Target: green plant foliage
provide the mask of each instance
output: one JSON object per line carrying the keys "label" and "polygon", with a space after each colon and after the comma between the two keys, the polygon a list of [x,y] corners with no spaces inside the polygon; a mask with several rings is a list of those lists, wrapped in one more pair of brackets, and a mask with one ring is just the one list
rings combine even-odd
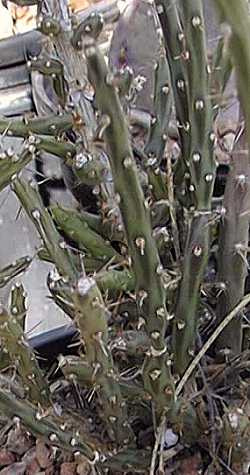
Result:
{"label": "green plant foliage", "polygon": [[[206,463],[217,469],[228,450],[230,461],[242,470],[250,461],[246,440],[249,433],[248,390],[249,345],[244,330],[242,312],[250,300],[245,295],[249,228],[250,164],[247,149],[241,162],[233,156],[224,199],[214,197],[218,154],[217,149],[218,124],[229,81],[235,71],[242,116],[243,148],[250,144],[250,52],[250,25],[247,1],[238,0],[236,11],[233,0],[213,0],[225,28],[214,52],[209,57],[206,34],[207,23],[202,0],[144,0],[154,18],[159,38],[159,54],[153,71],[152,112],[147,133],[130,122],[130,112],[135,110],[134,99],[145,78],[135,76],[124,63],[120,71],[110,69],[100,46],[105,21],[99,11],[86,12],[81,19],[71,16],[66,7],[66,0],[40,0],[38,29],[47,37],[40,56],[29,61],[28,67],[42,75],[56,101],[54,114],[46,114],[42,106],[39,116],[23,120],[0,118],[0,133],[24,138],[21,153],[2,151],[0,158],[0,191],[9,186],[34,226],[42,243],[35,257],[50,263],[51,268],[47,281],[50,298],[68,315],[78,331],[78,340],[71,345],[77,347],[77,354],[58,355],[56,364],[41,363],[25,335],[26,294],[21,283],[15,283],[11,290],[9,311],[1,307],[0,316],[1,370],[8,372],[13,365],[25,394],[26,401],[0,386],[0,410],[12,418],[18,417],[26,429],[50,444],[72,453],[85,455],[95,473],[158,473],[170,457],[167,433],[180,437],[180,451],[186,446],[201,446],[208,454]],[[81,198],[76,208],[66,208],[61,202],[45,206],[38,189],[21,174],[30,161],[43,160],[43,151],[61,158],[65,181],[74,195]],[[22,257],[0,271],[0,287],[4,286],[22,272],[28,272],[33,258]],[[63,398],[59,388],[66,386],[79,404],[77,408]],[[87,210],[89,189],[97,210]],[[173,127],[175,147],[179,154],[173,152]],[[93,103],[88,99],[89,90],[93,95]]]}

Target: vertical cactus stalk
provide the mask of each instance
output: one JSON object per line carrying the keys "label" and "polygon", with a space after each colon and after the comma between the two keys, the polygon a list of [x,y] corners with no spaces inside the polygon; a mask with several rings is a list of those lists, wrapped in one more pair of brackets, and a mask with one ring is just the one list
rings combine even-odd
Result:
{"label": "vertical cactus stalk", "polygon": [[160,169],[160,164],[163,158],[168,134],[168,128],[172,110],[173,97],[171,92],[170,81],[171,83],[169,67],[165,54],[164,47],[162,47],[158,61],[155,65],[155,76],[154,99],[154,115],[151,119],[151,126],[149,132],[149,136],[144,151],[145,155],[148,157],[146,163],[149,182],[152,188],[152,193],[156,200],[165,199],[167,198],[166,182],[166,177]]}
{"label": "vertical cactus stalk", "polygon": [[133,433],[129,425],[126,405],[122,398],[119,383],[118,373],[114,365],[111,353],[108,347],[108,338],[107,311],[100,291],[94,279],[83,276],[79,279],[73,292],[73,300],[75,305],[76,319],[84,344],[84,348],[87,360],[92,372],[91,378],[93,386],[99,396],[100,401],[104,418],[105,418],[109,434],[112,439],[117,441],[118,445],[126,445],[133,440]]}
{"label": "vertical cactus stalk", "polygon": [[249,102],[250,86],[249,82],[250,72],[250,51],[249,47],[250,35],[249,24],[250,26],[249,13],[249,6],[247,0],[239,0],[236,10],[233,0],[213,0],[218,10],[221,22],[225,22],[231,27],[231,34],[230,45],[233,58],[233,62],[235,67],[238,90],[240,100],[242,109],[246,123],[246,132],[248,144],[250,145],[250,107]]}
{"label": "vertical cactus stalk", "polygon": [[156,1],[159,17],[162,25],[170,67],[176,107],[177,119],[185,129],[180,128],[182,151],[182,156],[190,178],[189,192],[193,206],[190,212],[189,230],[186,242],[182,272],[182,278],[180,286],[176,310],[173,345],[175,356],[175,369],[180,375],[184,372],[194,351],[197,321],[197,312],[200,295],[200,287],[208,258],[209,246],[209,227],[208,223],[211,216],[211,202],[215,173],[215,162],[213,156],[213,150],[215,137],[212,131],[212,109],[209,94],[209,88],[205,38],[205,31],[202,4],[201,0],[194,0],[176,3],[172,0]]}
{"label": "vertical cactus stalk", "polygon": [[230,36],[228,31],[223,37],[219,39],[217,46],[213,54],[211,65],[211,99],[213,104],[214,116],[216,117],[219,111],[224,99],[223,95],[225,91],[227,85],[231,77],[233,69],[233,65],[230,48],[229,40]]}
{"label": "vertical cactus stalk", "polygon": [[155,65],[155,77],[154,100],[154,107],[155,111],[152,120],[152,124],[150,128],[148,140],[144,151],[149,158],[155,158],[159,163],[163,157],[166,141],[172,106],[172,102],[173,98],[171,92],[170,94],[171,88],[170,84],[171,82],[169,67],[165,54],[164,47],[162,47],[158,61]]}
{"label": "vertical cactus stalk", "polygon": [[189,116],[187,94],[187,74],[185,68],[185,44],[183,31],[176,2],[173,0],[156,0],[155,2],[159,18],[163,31],[167,60],[169,64],[171,79],[171,85],[174,99],[177,123],[181,142],[182,156],[184,159],[188,155],[190,138],[190,131]]}
{"label": "vertical cactus stalk", "polygon": [[28,309],[27,304],[27,294],[21,282],[17,282],[12,286],[11,291],[10,312],[13,317],[15,317],[18,322],[23,330],[24,332],[25,328],[25,324],[27,309]]}
{"label": "vertical cactus stalk", "polygon": [[[224,291],[221,292],[218,298],[217,309],[217,318],[219,322],[240,302],[244,295],[245,289],[245,282],[248,267],[247,258],[249,231],[250,175],[250,167],[249,156],[245,153],[246,143],[246,135],[244,130],[232,153],[230,172],[227,180],[223,204],[223,215],[220,230],[218,260],[218,280],[224,283]],[[227,357],[232,357],[240,353],[242,348],[242,330],[241,317],[239,314],[239,318],[235,318],[225,329],[216,341],[216,348],[222,357],[225,350]]]}
{"label": "vertical cactus stalk", "polygon": [[9,356],[12,365],[13,363],[22,381],[24,389],[27,393],[27,398],[35,404],[39,404],[43,406],[48,406],[49,402],[49,391],[48,384],[43,376],[42,372],[38,365],[34,351],[29,346],[25,338],[22,323],[20,324],[13,313],[9,315],[3,307],[0,307],[0,332],[1,344],[3,348]]}
{"label": "vertical cactus stalk", "polygon": [[173,390],[169,368],[166,363],[168,359],[165,337],[168,315],[165,303],[165,293],[161,279],[161,267],[158,252],[153,238],[148,203],[144,196],[139,180],[129,138],[128,128],[118,95],[112,83],[112,76],[99,49],[93,40],[84,45],[90,81],[96,90],[96,102],[101,113],[109,117],[109,124],[105,131],[105,138],[108,148],[116,195],[121,212],[127,236],[128,246],[135,275],[138,303],[151,343],[151,347],[145,359],[143,372],[145,388],[153,399],[159,412],[169,409],[173,399]]}
{"label": "vertical cactus stalk", "polygon": [[[68,96],[66,100],[66,106],[70,102],[74,106],[74,111],[79,118],[79,126],[77,130],[83,142],[84,149],[88,150],[90,142],[93,137],[93,131],[96,125],[93,111],[90,103],[86,98],[84,94],[79,94],[79,91],[84,90],[87,84],[86,75],[86,65],[82,58],[77,46],[72,43],[71,26],[77,29],[77,25],[74,25],[70,17],[67,0],[44,0],[41,5],[38,21],[41,25],[52,20],[50,24],[52,28],[55,21],[59,26],[55,33],[50,31],[49,36],[48,49],[49,53],[53,52],[59,59],[64,67],[64,80],[68,87]],[[38,105],[38,112],[39,110],[39,102]]]}
{"label": "vertical cactus stalk", "polygon": [[[247,1],[241,0],[237,3],[237,9],[232,1],[214,0],[219,12],[221,21],[226,23],[231,27],[229,43],[235,69],[242,114],[245,118],[245,127],[233,152],[232,165],[226,188],[224,201],[225,213],[220,231],[219,276],[225,284],[225,292],[221,294],[218,303],[218,317],[219,321],[241,300],[244,294],[244,287],[247,270],[248,234],[249,230],[249,217],[250,167],[249,152],[245,154],[246,144],[250,147],[250,108],[249,104],[250,86],[249,82],[250,72],[250,31],[249,6]],[[242,333],[241,322],[238,318],[230,324],[219,337],[217,344],[217,350],[230,350],[232,355],[238,354],[242,348]]]}

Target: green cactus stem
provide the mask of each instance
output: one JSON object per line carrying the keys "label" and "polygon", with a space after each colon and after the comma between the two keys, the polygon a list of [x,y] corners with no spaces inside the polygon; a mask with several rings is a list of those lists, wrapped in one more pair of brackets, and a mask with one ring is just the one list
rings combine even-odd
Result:
{"label": "green cactus stem", "polygon": [[22,170],[31,160],[35,158],[36,149],[32,144],[32,146],[26,142],[20,155],[16,155],[14,151],[11,148],[9,151],[1,153],[0,162],[0,192],[7,186],[11,184],[13,180],[15,180],[17,176]]}
{"label": "green cactus stem", "polygon": [[[95,279],[98,286],[102,293],[114,297],[119,293],[124,292],[129,292],[134,291],[135,283],[134,276],[127,269],[121,270],[110,270],[104,271],[102,270],[96,273],[92,268],[90,273],[94,274]],[[65,286],[65,282],[53,269],[48,276],[47,283],[53,299],[62,310],[74,320],[74,305],[72,299],[72,294],[69,287]],[[85,265],[85,259],[83,259],[84,267]],[[87,272],[87,267],[85,269]]]}
{"label": "green cactus stem", "polygon": [[58,273],[56,269],[52,269],[49,273],[47,279],[47,284],[51,294],[51,297],[54,301],[63,311],[65,313],[73,320],[75,316],[75,311],[74,304],[72,298],[72,293],[69,285],[65,285],[65,279],[61,277]]}
{"label": "green cactus stem", "polygon": [[126,355],[138,358],[142,357],[149,350],[150,346],[150,341],[147,334],[143,331],[137,330],[128,330],[130,331],[125,331],[121,333],[121,335],[115,337],[111,340],[110,345],[112,352],[125,352]]}
{"label": "green cactus stem", "polygon": [[0,133],[5,133],[9,136],[27,137],[27,136],[36,134],[39,135],[54,136],[58,136],[70,129],[74,126],[74,119],[72,114],[63,114],[55,115],[46,116],[42,119],[37,117],[29,119],[25,117],[24,119],[0,118]]}
{"label": "green cactus stem", "polygon": [[25,329],[25,325],[26,315],[28,307],[27,306],[27,294],[21,282],[17,282],[12,286],[11,291],[10,312],[12,316],[16,319],[22,328],[23,332]]}
{"label": "green cactus stem", "polygon": [[53,218],[60,230],[69,238],[75,242],[80,250],[84,251],[88,255],[105,262],[111,259],[115,260],[117,262],[121,261],[121,257],[113,248],[109,242],[90,228],[88,224],[78,212],[72,209],[68,210],[62,207],[56,206],[50,207]]}
{"label": "green cactus stem", "polygon": [[[80,263],[83,258],[84,266],[86,273],[88,273],[93,274],[93,273],[97,272],[103,268],[103,262],[97,259],[85,257],[81,254],[80,255],[80,260],[79,258],[79,254],[78,256],[72,253],[71,255],[71,259],[73,264],[76,269],[81,269],[80,264]],[[42,247],[38,250],[37,255],[41,261],[50,263],[54,264],[54,260],[53,259],[45,248],[46,247]]]}
{"label": "green cactus stem", "polygon": [[12,183],[12,188],[29,217],[35,226],[52,260],[55,264],[60,274],[67,279],[74,280],[77,274],[71,255],[55,226],[51,217],[48,211],[44,206],[41,198],[37,190],[27,182],[21,179],[15,179]]}
{"label": "green cactus stem", "polygon": [[[148,179],[150,186],[151,192],[155,200],[159,201],[166,199],[167,195],[166,186],[166,173],[161,170],[159,163],[160,163],[156,157],[152,155],[150,157],[145,153],[133,144],[133,150],[136,154],[143,164],[143,168],[145,168],[147,173]],[[164,133],[165,143],[167,138]],[[152,122],[154,119],[152,117]],[[152,146],[153,148],[153,143]]]}
{"label": "green cactus stem", "polygon": [[[27,138],[27,143],[34,145],[39,152],[41,150],[59,157],[66,161],[70,161],[76,153],[76,146],[68,142],[62,142],[58,141],[58,137],[49,139],[41,136],[40,133],[42,134],[49,135],[47,130],[45,126],[44,131],[41,131],[40,124],[36,124],[37,119],[33,119],[29,119],[29,125],[19,119],[12,119],[0,118],[0,134],[5,134],[8,136]],[[33,120],[35,121],[34,127],[32,126]],[[56,119],[61,116],[56,116],[55,115]],[[59,130],[58,126],[55,131]],[[45,124],[46,126],[46,117],[45,119]],[[72,123],[70,128],[72,127],[73,123]],[[65,128],[68,129],[68,126]]]}
{"label": "green cactus stem", "polygon": [[97,148],[92,145],[89,148],[89,152],[85,153],[81,151],[73,156],[72,158],[67,160],[66,164],[72,167],[74,173],[78,180],[77,186],[83,183],[87,185],[92,186],[100,185],[104,182],[111,181],[110,169],[108,159],[103,150]]}
{"label": "green cactus stem", "polygon": [[223,106],[224,97],[223,96],[224,93],[229,80],[232,74],[233,68],[233,64],[232,57],[230,53],[230,35],[228,31],[219,40],[211,61],[211,96],[213,107],[214,115],[215,117]]}
{"label": "green cactus stem", "polygon": [[189,230],[186,242],[182,272],[182,276],[175,314],[175,323],[173,343],[173,348],[175,355],[175,371],[182,374],[187,367],[194,350],[197,321],[197,312],[200,295],[200,287],[208,257],[210,232],[208,223],[211,216],[211,201],[215,176],[215,163],[213,153],[215,137],[212,128],[212,109],[209,91],[209,86],[205,39],[205,31],[202,4],[201,0],[193,0],[181,3],[178,8],[173,0],[156,1],[158,14],[161,22],[165,39],[165,44],[170,65],[177,118],[181,125],[180,132],[182,151],[182,159],[188,170],[189,194],[196,210],[190,214]]}
{"label": "green cactus stem", "polygon": [[[81,387],[85,389],[87,388],[91,389],[93,388],[92,375],[92,370],[87,360],[83,356],[79,357],[71,356],[62,356],[62,354],[59,358],[59,367],[67,381],[75,381]],[[123,398],[130,401],[135,404],[135,399],[137,404],[145,404],[145,402],[148,402],[148,395],[141,386],[137,384],[125,381],[124,382],[120,376],[119,381],[119,385]]]}
{"label": "green cactus stem", "polygon": [[[240,0],[237,5],[237,9],[233,12],[231,9],[233,5],[232,1],[215,0],[215,4],[218,8],[221,21],[228,23],[231,29],[229,43],[235,68],[241,109],[245,118],[245,130],[239,131],[239,139],[234,152],[232,166],[226,187],[224,205],[225,211],[220,232],[219,274],[225,284],[225,292],[221,294],[218,303],[218,321],[240,301],[244,294],[244,285],[248,266],[246,258],[248,249],[249,209],[249,176],[250,170],[249,153],[245,154],[246,142],[250,148],[250,108],[248,99],[250,92],[249,78],[250,70],[250,53],[249,49],[250,33],[250,24],[248,3],[244,0]],[[232,355],[239,354],[242,348],[242,330],[239,318],[230,324],[220,336],[217,342],[217,350],[230,349]],[[237,274],[233,272],[237,267]]]}
{"label": "green cactus stem", "polygon": [[[43,54],[48,54],[59,59],[64,68],[64,79],[67,85],[67,94],[73,107],[75,116],[80,119],[75,128],[77,136],[82,142],[84,150],[89,151],[89,146],[92,142],[93,132],[96,126],[96,122],[91,104],[83,92],[87,84],[85,60],[83,61],[78,49],[72,45],[72,35],[70,31],[73,23],[69,13],[68,4],[67,0],[44,0],[41,4],[39,14],[39,22],[48,21],[52,19],[60,25],[60,34],[49,36],[49,42],[43,46]],[[39,102],[37,105],[39,111]]]}
{"label": "green cactus stem", "polygon": [[249,76],[250,72],[250,53],[249,49],[250,33],[249,27],[250,23],[249,16],[249,10],[248,3],[244,0],[240,0],[237,4],[237,9],[232,9],[233,5],[234,5],[232,0],[227,1],[225,0],[213,0],[218,10],[221,21],[228,23],[231,29],[231,31],[229,43],[233,58],[233,63],[235,68],[237,81],[239,98],[246,123],[246,132],[248,145],[250,146],[250,108],[248,99],[250,92]]}
{"label": "green cactus stem", "polygon": [[[91,269],[91,273],[94,274],[96,282],[99,288],[104,295],[112,295],[114,298],[118,293],[125,292],[129,292],[134,291],[135,282],[134,277],[127,269],[122,270],[112,270],[104,271],[102,270],[97,273]],[[62,278],[53,271],[48,276],[47,283],[53,299],[62,309],[66,313],[74,320],[74,306],[70,289],[65,286],[65,280]],[[85,259],[83,259],[84,267],[85,265]],[[85,269],[87,272],[87,267]]]}
{"label": "green cactus stem", "polygon": [[84,344],[84,349],[88,363],[92,370],[91,378],[93,387],[97,392],[102,408],[103,416],[106,421],[108,430],[110,437],[120,445],[127,444],[133,440],[134,436],[129,424],[126,406],[122,398],[118,380],[118,375],[113,363],[112,356],[108,347],[108,336],[107,313],[101,293],[94,279],[86,277],[80,277],[73,292],[73,300],[75,305],[76,319]]}
{"label": "green cactus stem", "polygon": [[82,37],[86,35],[86,34],[92,38],[97,39],[103,28],[104,22],[103,18],[101,14],[93,11],[92,13],[81,21],[77,22],[73,26],[73,35],[71,40],[74,48],[80,50],[82,49]]}
{"label": "green cactus stem", "polygon": [[173,337],[173,349],[175,353],[175,368],[178,374],[182,374],[185,370],[193,356],[195,349],[195,342],[197,330],[197,320],[198,306],[200,295],[200,289],[207,260],[210,241],[210,231],[208,223],[208,214],[203,216],[199,215],[193,218],[190,225],[185,250],[185,254],[182,266],[183,272],[177,299],[177,303],[175,313],[175,323]]}
{"label": "green cactus stem", "polygon": [[[152,153],[150,157],[141,149],[134,144],[132,144],[132,149],[134,153],[140,161],[140,165],[137,169],[142,177],[143,170],[145,169],[147,176],[147,181],[141,177],[140,178],[140,182],[143,186],[143,180],[146,184],[146,188],[149,185],[149,187],[153,196],[155,200],[162,200],[166,199],[167,195],[166,186],[166,174],[159,166],[160,162]],[[166,145],[167,135],[163,133]],[[152,117],[151,121],[154,122],[155,118],[156,117]],[[153,140],[153,135],[151,139]],[[152,145],[153,148],[153,141]]]}
{"label": "green cactus stem", "polygon": [[38,15],[37,24],[37,29],[42,33],[47,36],[51,38],[60,34],[61,30],[61,26],[59,22],[55,19],[48,16],[48,17],[45,16],[40,18]]}
{"label": "green cactus stem", "polygon": [[[117,229],[108,221],[103,220],[100,216],[91,213],[84,210],[81,210],[78,214],[79,219],[82,219],[84,224],[86,222],[90,228],[105,239],[107,239],[110,241],[123,241],[125,240],[124,236],[124,232]],[[64,208],[64,211],[71,213],[71,210]]]}
{"label": "green cactus stem", "polygon": [[11,362],[15,367],[18,374],[22,381],[25,392],[26,391],[28,399],[35,404],[39,404],[47,406],[50,404],[49,389],[48,385],[37,362],[33,349],[31,349],[24,335],[23,327],[18,321],[13,314],[8,314],[6,310],[1,306],[0,317],[0,335],[2,348],[9,356]]}
{"label": "green cactus stem", "polygon": [[[186,47],[186,53],[188,57],[185,61],[188,81],[187,92],[189,111],[189,122],[192,133],[190,133],[190,149],[187,157],[191,178],[191,183],[194,187],[193,192],[196,209],[200,211],[210,210],[216,166],[213,153],[215,137],[213,132],[212,117],[212,110],[209,89],[209,80],[206,50],[205,30],[203,14],[203,9],[201,0],[193,0],[190,2],[184,2],[182,6]],[[199,155],[201,161],[197,160]]]}
{"label": "green cactus stem", "polygon": [[53,88],[56,94],[60,105],[64,108],[66,104],[67,94],[66,83],[64,79],[64,68],[62,63],[57,59],[46,56],[39,55],[39,57],[35,57],[29,60],[27,63],[28,68],[32,71],[38,71],[44,75],[50,78],[52,83]]}
{"label": "green cactus stem", "polygon": [[76,153],[76,147],[72,143],[66,142],[59,142],[58,140],[41,138],[36,136],[35,139],[37,149],[59,157],[60,158],[64,159],[65,162],[73,158]]}
{"label": "green cactus stem", "polygon": [[23,257],[18,259],[12,263],[0,270],[0,288],[4,287],[7,283],[8,283],[15,277],[26,271],[29,267],[32,261],[32,260],[29,256],[25,256]]}
{"label": "green cactus stem", "polygon": [[171,92],[171,83],[169,67],[166,58],[165,52],[163,47],[158,61],[155,66],[155,79],[154,102],[155,113],[151,120],[152,125],[150,127],[148,140],[144,151],[148,158],[147,162],[146,162],[149,181],[153,188],[152,192],[157,200],[167,198],[167,193],[166,180],[162,180],[161,192],[159,186],[162,175],[159,165],[164,156],[164,152],[168,135],[168,127],[172,110],[172,106],[173,98]]}
{"label": "green cactus stem", "polygon": [[162,28],[167,58],[171,75],[171,84],[174,98],[178,131],[180,137],[182,153],[182,157],[186,160],[186,156],[189,152],[190,134],[189,112],[187,96],[187,73],[184,65],[185,63],[185,41],[177,4],[174,0],[156,0],[155,2],[159,18]]}
{"label": "green cactus stem", "polygon": [[[227,314],[240,302],[244,295],[245,289],[245,281],[248,271],[247,257],[249,233],[249,215],[250,183],[249,179],[250,173],[250,164],[248,155],[244,153],[247,146],[246,132],[242,130],[242,135],[235,146],[231,160],[230,172],[227,178],[223,204],[219,238],[218,267],[218,280],[224,283],[224,290],[219,294],[217,302],[217,311],[216,311],[218,322],[222,321]],[[230,323],[218,338],[215,345],[217,351],[220,356],[233,357],[241,353],[242,347],[242,330],[241,317],[240,315]]]}
{"label": "green cactus stem", "polygon": [[[127,67],[123,67],[123,69],[119,70],[114,70],[113,73],[112,83],[115,88],[119,91],[119,95],[122,101],[123,101],[125,97],[125,101],[124,107],[128,107],[129,97],[131,87],[133,84],[133,78],[134,80],[133,72],[129,66],[125,66]],[[130,110],[127,110],[128,114],[129,114]]]}
{"label": "green cactus stem", "polygon": [[167,312],[165,304],[165,294],[161,280],[161,267],[158,252],[153,238],[148,203],[144,196],[140,185],[135,162],[130,144],[127,124],[122,109],[118,95],[110,80],[110,73],[103,57],[97,45],[92,42],[85,45],[85,51],[90,81],[96,90],[96,102],[102,114],[107,115],[110,120],[110,124],[106,129],[104,135],[108,147],[115,190],[122,216],[127,237],[129,251],[135,275],[138,302],[143,320],[144,319],[151,343],[151,347],[144,364],[144,377],[145,389],[150,393],[154,400],[159,414],[169,408],[173,400],[173,389],[169,369],[165,363],[168,359],[165,338],[167,322]]}
{"label": "green cactus stem", "polygon": [[108,293],[119,292],[123,291],[126,292],[130,292],[134,291],[135,285],[135,278],[133,274],[130,270],[126,269],[120,270],[109,269],[106,271],[101,271],[95,274],[95,279],[99,288],[103,293],[108,292]]}
{"label": "green cactus stem", "polygon": [[72,381],[73,380],[78,383],[80,387],[85,388],[92,388],[92,369],[86,357],[82,356],[81,357],[75,356],[67,356],[59,355],[58,360],[58,366],[62,372],[66,380]]}
{"label": "green cactus stem", "polygon": [[168,125],[170,120],[172,105],[171,84],[170,72],[164,49],[161,52],[159,59],[155,66],[155,82],[154,99],[155,115],[152,119],[152,125],[150,129],[148,141],[144,150],[145,154],[160,161],[163,157],[168,131]]}
{"label": "green cactus stem", "polygon": [[36,436],[41,438],[49,444],[73,453],[79,452],[88,458],[90,461],[95,459],[95,453],[91,446],[80,441],[73,431],[67,431],[63,423],[64,421],[52,415],[48,416],[45,411],[39,409],[34,405],[24,400],[19,400],[8,391],[1,388],[0,391],[0,407],[2,412],[11,418],[17,420],[22,424]]}

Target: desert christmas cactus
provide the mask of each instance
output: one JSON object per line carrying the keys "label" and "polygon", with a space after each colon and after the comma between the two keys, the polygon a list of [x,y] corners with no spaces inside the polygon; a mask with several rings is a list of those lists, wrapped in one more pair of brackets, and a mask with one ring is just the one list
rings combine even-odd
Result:
{"label": "desert christmas cactus", "polygon": [[[35,256],[24,256],[0,270],[0,287],[4,286],[22,272],[28,272],[33,259],[42,259],[52,266],[47,281],[50,297],[68,316],[77,329],[76,339],[65,355],[57,354],[57,362],[41,364],[25,335],[26,293],[21,283],[14,283],[11,292],[9,309],[0,308],[1,370],[6,373],[14,366],[19,387],[25,392],[23,398],[8,388],[0,386],[0,410],[47,443],[86,458],[94,471],[105,473],[162,473],[170,458],[171,439],[179,440],[178,450],[182,451],[186,445],[200,445],[207,454],[204,469],[218,470],[229,451],[231,468],[242,471],[250,462],[246,436],[249,432],[247,389],[249,353],[247,317],[242,314],[250,300],[245,294],[245,282],[248,270],[249,186],[249,166],[250,120],[248,98],[250,67],[248,6],[246,0],[238,0],[236,12],[232,0],[208,2],[213,12],[218,11],[218,23],[223,22],[219,40],[212,49],[208,49],[206,28],[210,22],[201,0],[133,0],[117,29],[123,34],[135,14],[152,29],[152,50],[156,54],[149,66],[149,83],[142,74],[134,75],[133,37],[114,34],[109,61],[102,51],[101,40],[105,30],[105,17],[99,13],[100,8],[87,9],[81,17],[71,15],[65,0],[42,0],[38,5],[38,28],[45,38],[38,56],[28,58],[28,67],[32,77],[37,116],[19,119],[0,118],[0,130],[3,135],[23,138],[22,151],[2,150],[0,158],[0,191],[9,186],[37,231],[41,244]],[[36,183],[28,181],[21,172],[31,163],[43,160],[44,152],[60,159],[65,182],[79,202],[73,209],[62,203],[44,204]],[[223,199],[214,197],[219,150],[226,142],[219,130],[227,100],[227,88],[233,72],[236,77],[237,91],[241,105],[239,118],[231,130],[235,143],[231,152],[230,170]],[[74,408],[54,386],[55,378],[70,390],[78,404]],[[143,110],[143,88],[145,84],[148,96]],[[78,419],[87,421],[83,429]]]}

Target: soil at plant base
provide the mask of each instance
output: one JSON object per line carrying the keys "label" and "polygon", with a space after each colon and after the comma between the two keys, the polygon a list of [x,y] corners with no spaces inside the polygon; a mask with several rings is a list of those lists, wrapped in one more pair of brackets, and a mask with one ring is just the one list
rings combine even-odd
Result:
{"label": "soil at plant base", "polygon": [[0,474],[3,475],[90,475],[90,467],[87,461],[82,457],[78,457],[77,460],[70,454],[64,453],[57,449],[46,445],[42,440],[36,439],[21,428],[15,425],[7,423],[0,431]]}
{"label": "soil at plant base", "polygon": [[[70,454],[63,453],[58,449],[48,446],[41,439],[36,439],[19,426],[7,422],[0,430],[0,441],[1,445],[0,452],[0,475],[91,475],[91,468],[87,460],[82,457],[75,457]],[[187,455],[181,460],[177,460],[173,461],[171,468],[167,468],[161,475],[201,475],[202,458],[199,452],[193,455]],[[112,473],[112,475],[125,475],[121,473]],[[209,472],[209,475],[216,475],[215,472]],[[134,475],[131,471],[128,475]]]}

